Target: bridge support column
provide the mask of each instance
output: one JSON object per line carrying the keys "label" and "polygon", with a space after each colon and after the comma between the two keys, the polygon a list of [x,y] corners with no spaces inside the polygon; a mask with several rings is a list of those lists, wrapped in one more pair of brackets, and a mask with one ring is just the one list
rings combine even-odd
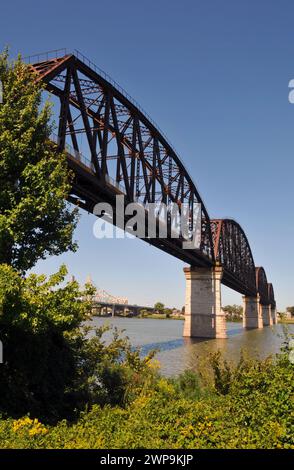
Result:
{"label": "bridge support column", "polygon": [[277,311],[276,306],[272,306],[272,305],[270,306],[271,312],[272,324],[275,325],[277,324]]}
{"label": "bridge support column", "polygon": [[113,304],[112,307],[112,312],[111,313],[113,318],[115,315],[115,304]]}
{"label": "bridge support column", "polygon": [[253,297],[243,296],[243,324],[244,328],[252,329],[255,328],[263,328],[263,323],[262,316],[261,305],[259,301],[259,297]]}
{"label": "bridge support column", "polygon": [[263,326],[271,326],[272,324],[271,310],[271,306],[269,305],[260,305],[261,311],[262,309],[262,314]]}
{"label": "bridge support column", "polygon": [[226,327],[225,316],[221,306],[221,283],[223,271],[221,267],[209,268],[202,268],[190,267],[184,269],[186,280],[185,320],[183,336],[188,337],[221,338],[226,338]]}

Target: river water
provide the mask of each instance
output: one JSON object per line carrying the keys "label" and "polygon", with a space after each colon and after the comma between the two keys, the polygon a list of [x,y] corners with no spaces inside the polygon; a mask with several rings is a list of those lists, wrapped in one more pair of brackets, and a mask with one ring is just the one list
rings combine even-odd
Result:
{"label": "river water", "polygon": [[[258,330],[244,330],[241,323],[227,323],[228,339],[199,339],[182,337],[183,326],[184,320],[165,320],[115,317],[111,318],[96,317],[89,323],[93,327],[101,326],[106,323],[114,326],[124,331],[123,335],[128,336],[133,346],[141,346],[143,355],[154,349],[158,349],[156,359],[160,361],[162,374],[169,376],[176,375],[188,369],[197,370],[198,365],[212,352],[221,351],[225,358],[233,362],[238,361],[242,350],[252,357],[264,358],[271,354],[278,352],[285,339],[284,327],[280,324]],[[286,326],[289,333],[294,334],[294,324]],[[106,332],[105,339],[110,336]]]}

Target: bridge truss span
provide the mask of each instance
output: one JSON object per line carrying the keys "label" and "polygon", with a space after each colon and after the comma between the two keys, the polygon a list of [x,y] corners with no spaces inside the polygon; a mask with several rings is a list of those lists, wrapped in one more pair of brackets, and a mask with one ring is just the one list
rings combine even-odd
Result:
{"label": "bridge truss span", "polygon": [[214,245],[214,252],[216,263],[223,267],[223,283],[229,287],[245,295],[252,296],[256,296],[257,291],[256,284],[256,274],[254,260],[248,240],[243,230],[239,224],[233,220],[229,219],[212,219],[211,223]]}
{"label": "bridge truss span", "polygon": [[272,283],[269,283],[268,286],[268,300],[270,305],[274,308],[276,307],[276,304],[274,290]]}
{"label": "bridge truss span", "polygon": [[[192,317],[199,309],[199,319],[195,320],[195,331],[203,330],[204,338],[215,334],[215,326],[208,325],[212,318],[211,311],[218,312],[216,319],[221,318],[220,287],[210,287],[210,280],[214,279],[215,283],[222,283],[243,295],[248,309],[248,323],[253,324],[250,316],[258,299],[261,305],[275,305],[273,286],[268,283],[264,268],[256,268],[249,243],[244,231],[238,223],[231,219],[210,219],[196,186],[181,160],[167,139],[154,122],[124,90],[79,53],[57,52],[53,57],[49,54],[44,58],[38,58],[37,62],[29,61],[31,70],[49,93],[54,95],[58,113],[58,135],[52,138],[56,143],[60,152],[66,151],[68,166],[73,170],[74,178],[69,201],[92,213],[97,203],[110,203],[114,217],[113,223],[116,224],[116,195],[124,196],[125,203],[143,204],[146,215],[151,204],[177,207],[180,213],[188,208],[187,229],[192,238],[197,231],[197,248],[184,248],[183,241],[187,241],[184,237],[174,238],[171,224],[167,237],[142,238],[149,243],[189,264],[192,268],[186,272],[188,290],[187,299],[191,297],[189,335],[192,335]],[[207,312],[203,313],[203,303],[198,300],[198,295],[191,295],[194,285],[198,286],[195,292],[203,292],[207,285]],[[209,304],[213,293],[215,297],[213,306]],[[125,224],[132,217],[125,215]],[[203,281],[203,289],[197,290]]]}
{"label": "bridge truss span", "polygon": [[[68,161],[75,174],[71,202],[75,202],[79,197],[85,209],[92,212],[96,202],[108,202],[113,204],[115,194],[123,194],[127,202],[147,204],[176,204],[180,212],[182,207],[188,207],[191,233],[196,222],[193,218],[197,211],[196,206],[201,208],[201,239],[199,249],[183,250],[181,241],[170,237],[166,239],[147,239],[148,242],[194,266],[212,266],[214,262],[214,251],[209,217],[202,200],[191,178],[177,154],[152,121],[122,92],[96,70],[74,54],[69,54],[29,65],[45,85],[46,89],[59,99],[59,116],[58,139],[59,151],[66,150],[69,155]],[[82,150],[78,139],[82,134],[86,143]]]}
{"label": "bridge truss span", "polygon": [[256,281],[257,291],[259,295],[260,301],[260,303],[264,305],[268,305],[270,303],[269,298],[269,285],[267,281],[267,278],[266,273],[263,267],[257,267],[256,270]]}

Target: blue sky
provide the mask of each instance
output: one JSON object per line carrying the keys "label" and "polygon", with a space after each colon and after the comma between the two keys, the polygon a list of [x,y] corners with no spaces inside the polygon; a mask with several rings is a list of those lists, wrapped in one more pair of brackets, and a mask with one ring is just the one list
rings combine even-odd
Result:
{"label": "blue sky", "polygon": [[[240,0],[173,1],[161,0],[138,1],[130,0],[105,2],[99,1],[20,1],[6,2],[1,2],[0,31],[0,46],[10,45],[12,56],[21,51],[23,56],[62,47],[77,48],[120,83],[146,110],[165,132],[185,163],[201,194],[211,217],[232,217],[240,223],[248,236],[256,263],[265,267],[269,280],[273,282],[279,309],[294,304],[293,273],[294,257],[293,242],[294,224],[293,201],[294,106],[288,103],[288,81],[294,77],[294,5],[292,1]],[[37,265],[37,272],[53,272],[63,261],[81,282],[90,273],[97,285],[119,296],[128,296],[131,302],[151,304],[160,299],[169,306],[184,304],[184,286],[183,263],[139,240],[96,240],[92,235],[93,216],[83,213],[76,235],[80,248],[78,253],[49,259]],[[241,295],[223,289],[223,303],[241,302]]]}

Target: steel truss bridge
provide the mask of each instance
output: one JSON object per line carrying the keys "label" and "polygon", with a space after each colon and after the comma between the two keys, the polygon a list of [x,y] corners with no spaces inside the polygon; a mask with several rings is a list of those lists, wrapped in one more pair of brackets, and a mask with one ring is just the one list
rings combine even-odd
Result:
{"label": "steel truss bridge", "polygon": [[[66,151],[68,163],[75,176],[69,201],[91,212],[98,202],[107,202],[112,205],[115,217],[115,196],[122,193],[125,197],[126,204],[130,202],[176,204],[180,208],[185,204],[190,210],[190,230],[194,227],[193,217],[195,206],[201,204],[201,239],[199,248],[191,250],[183,249],[182,240],[170,237],[146,239],[149,243],[195,267],[206,267],[223,266],[223,284],[246,296],[259,296],[262,304],[275,306],[274,287],[268,283],[265,271],[262,267],[256,267],[248,240],[240,225],[233,220],[211,220],[194,183],[183,163],[170,143],[154,122],[124,90],[91,62],[78,52],[70,53],[61,50],[41,56],[29,58],[28,62],[38,81],[42,82],[46,90],[54,95],[58,100],[59,114],[57,143],[59,151]],[[83,134],[87,147],[80,148],[79,138]]]}
{"label": "steel truss bridge", "polygon": [[104,290],[100,288],[96,288],[95,295],[94,295],[92,300],[98,303],[113,304],[125,305],[126,307],[128,304],[128,299],[124,297],[116,297]]}

